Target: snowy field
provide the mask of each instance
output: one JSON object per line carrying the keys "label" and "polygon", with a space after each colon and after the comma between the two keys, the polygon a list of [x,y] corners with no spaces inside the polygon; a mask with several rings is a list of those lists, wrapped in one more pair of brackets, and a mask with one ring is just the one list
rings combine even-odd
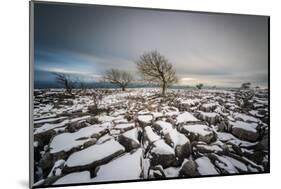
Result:
{"label": "snowy field", "polygon": [[246,173],[268,172],[268,132],[269,126],[268,91],[263,89],[247,90],[198,90],[192,89],[168,90],[166,97],[160,97],[158,89],[129,89],[124,92],[115,89],[107,90],[103,89],[95,90],[77,91],[75,97],[66,97],[61,89],[35,90],[34,95],[34,173],[36,185],[53,185],[79,183],[93,183],[110,181],[131,180],[183,177],[195,177],[203,175],[222,175]]}

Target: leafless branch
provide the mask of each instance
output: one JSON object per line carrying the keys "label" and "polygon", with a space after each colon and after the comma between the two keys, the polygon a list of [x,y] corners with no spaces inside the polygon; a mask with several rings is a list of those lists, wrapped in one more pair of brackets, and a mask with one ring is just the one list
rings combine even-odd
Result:
{"label": "leafless branch", "polygon": [[73,96],[72,90],[73,90],[75,86],[75,82],[71,79],[69,75],[64,74],[60,73],[55,73],[53,74],[57,77],[55,78],[57,82],[57,83],[61,85],[65,88],[67,93],[72,96]]}

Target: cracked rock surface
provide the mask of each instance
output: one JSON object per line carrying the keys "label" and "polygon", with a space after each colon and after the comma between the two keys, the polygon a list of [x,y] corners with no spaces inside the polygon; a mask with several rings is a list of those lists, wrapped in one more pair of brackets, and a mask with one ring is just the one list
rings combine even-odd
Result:
{"label": "cracked rock surface", "polygon": [[[263,172],[268,172],[268,150],[269,126],[268,91],[263,89],[247,90],[225,90],[217,89],[207,90],[183,89],[175,90],[169,89],[165,97],[159,95],[159,89],[147,88],[145,89],[129,89],[123,92],[115,89],[91,89],[78,93],[73,97],[66,97],[62,89],[42,90],[35,90],[34,95],[34,173],[36,186],[128,180],[182,177],[191,177],[203,175],[212,175]],[[97,106],[92,97],[98,93],[101,97]]]}

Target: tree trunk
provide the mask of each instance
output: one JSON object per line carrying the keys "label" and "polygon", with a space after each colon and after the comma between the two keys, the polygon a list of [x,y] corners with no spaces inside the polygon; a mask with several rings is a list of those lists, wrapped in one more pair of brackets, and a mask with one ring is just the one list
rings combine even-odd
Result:
{"label": "tree trunk", "polygon": [[166,83],[163,83],[162,88],[162,95],[165,96],[166,87]]}
{"label": "tree trunk", "polygon": [[120,86],[122,87],[122,91],[125,91],[125,87],[124,86]]}

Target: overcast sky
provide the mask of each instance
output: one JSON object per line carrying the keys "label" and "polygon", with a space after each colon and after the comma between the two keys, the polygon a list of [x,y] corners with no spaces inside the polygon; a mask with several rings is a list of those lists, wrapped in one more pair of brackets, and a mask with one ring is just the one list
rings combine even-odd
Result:
{"label": "overcast sky", "polygon": [[173,65],[180,80],[179,85],[193,85],[200,83],[211,86],[239,87],[242,82],[250,82],[254,85],[267,86],[268,82],[268,17],[256,16],[249,16],[179,12],[108,7],[35,4],[35,23],[34,27],[35,39],[35,81],[46,81],[54,79],[52,72],[60,72],[72,74],[89,81],[99,81],[102,74],[106,69],[115,68],[126,70],[135,74],[136,70],[135,62],[141,54],[153,50],[157,50],[167,58]]}

